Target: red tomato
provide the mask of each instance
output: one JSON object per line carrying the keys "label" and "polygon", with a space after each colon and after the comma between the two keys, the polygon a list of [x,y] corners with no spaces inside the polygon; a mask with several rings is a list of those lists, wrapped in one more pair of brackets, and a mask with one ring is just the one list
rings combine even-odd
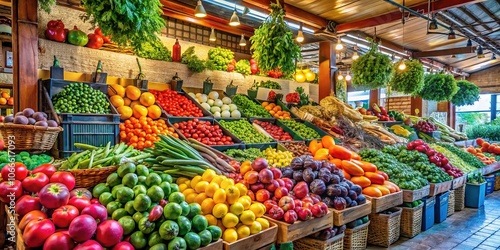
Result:
{"label": "red tomato", "polygon": [[35,220],[36,221],[38,221],[49,218],[46,216],[48,215],[43,212],[39,210],[33,210],[24,215],[19,223],[19,227],[21,231],[24,231],[25,227],[31,222]]}
{"label": "red tomato", "polygon": [[43,249],[44,250],[50,250],[54,249],[63,250],[69,250],[74,249],[75,245],[72,239],[67,232],[57,232],[47,238],[44,244]]}
{"label": "red tomato", "polygon": [[75,206],[71,205],[66,205],[58,208],[53,212],[52,217],[53,223],[59,228],[66,228],[70,226],[71,221],[79,215],[79,211]]}
{"label": "red tomato", "polygon": [[22,185],[24,189],[24,190],[35,193],[41,190],[45,185],[49,183],[49,177],[40,171],[39,173],[33,173],[29,175],[22,181]]}
{"label": "red tomato", "polygon": [[0,201],[1,201],[8,204],[12,201],[14,201],[21,197],[23,193],[22,185],[20,181],[19,180],[15,180],[13,181],[4,181],[0,183]]}
{"label": "red tomato", "polygon": [[73,197],[69,199],[68,205],[72,205],[76,207],[81,213],[83,209],[91,205],[91,203],[89,199],[76,197]]}
{"label": "red tomato", "polygon": [[35,196],[27,195],[23,195],[16,203],[15,210],[16,212],[19,216],[21,218],[26,214],[31,211],[37,210],[41,210],[42,207],[40,201],[39,197]]}
{"label": "red tomato", "polygon": [[50,179],[50,182],[53,183],[60,183],[65,185],[68,189],[68,190],[72,190],[75,186],[75,179],[73,175],[71,173],[67,172],[55,172]]}
{"label": "red tomato", "polygon": [[48,164],[43,164],[37,167],[33,170],[31,171],[32,175],[34,173],[39,173],[39,172],[43,173],[49,178],[51,178],[53,174],[57,171],[55,167],[51,164],[47,163]]}
{"label": "red tomato", "polygon": [[31,221],[26,227],[23,233],[23,239],[25,244],[29,247],[39,247],[43,245],[46,239],[50,236],[55,233],[55,227],[53,223],[48,219],[44,219],[40,221]]}
{"label": "red tomato", "polygon": [[7,181],[7,180],[15,178],[15,180],[17,180],[22,181],[28,174],[28,170],[24,164],[19,162],[15,162],[14,166],[11,164],[7,164],[2,168],[1,173],[2,180]]}

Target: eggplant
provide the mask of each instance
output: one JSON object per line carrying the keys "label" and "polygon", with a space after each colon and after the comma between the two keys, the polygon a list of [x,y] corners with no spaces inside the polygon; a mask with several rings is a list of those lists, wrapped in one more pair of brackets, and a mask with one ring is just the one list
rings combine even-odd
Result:
{"label": "eggplant", "polygon": [[298,170],[303,169],[304,165],[304,159],[303,161],[302,157],[296,157],[293,159],[292,160],[290,164],[290,167],[294,170]]}
{"label": "eggplant", "polygon": [[314,179],[309,186],[310,187],[310,191],[315,194],[320,195],[321,195],[326,192],[326,187],[325,182],[319,179]]}
{"label": "eggplant", "polygon": [[301,170],[295,170],[293,173],[293,181],[294,179],[297,183],[298,182],[305,180],[303,178],[303,171]]}
{"label": "eggplant", "polygon": [[321,168],[318,172],[318,178],[322,180],[326,183],[330,183],[332,176],[331,171],[326,168]]}
{"label": "eggplant", "polygon": [[302,171],[303,179],[303,180],[309,184],[310,183],[315,179],[315,176],[313,170],[311,168],[307,168]]}
{"label": "eggplant", "polygon": [[293,179],[293,172],[294,172],[292,168],[290,167],[286,167],[281,169],[282,174],[282,178],[286,178]]}

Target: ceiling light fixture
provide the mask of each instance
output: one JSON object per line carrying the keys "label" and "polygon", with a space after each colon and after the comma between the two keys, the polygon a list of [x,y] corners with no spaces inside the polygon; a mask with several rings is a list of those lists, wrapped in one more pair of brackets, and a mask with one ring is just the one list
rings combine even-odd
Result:
{"label": "ceiling light fixture", "polygon": [[202,18],[207,16],[207,14],[201,1],[202,0],[198,0],[197,5],[195,8],[194,15],[197,17]]}
{"label": "ceiling light fixture", "polygon": [[338,36],[338,41],[335,48],[337,51],[343,50],[344,46],[343,45],[341,42],[341,38],[339,37]]}
{"label": "ceiling light fixture", "polygon": [[214,28],[212,26],[210,35],[209,40],[209,41],[213,41],[212,42],[216,41],[216,37]]}
{"label": "ceiling light fixture", "polygon": [[341,71],[340,70],[337,78],[339,80],[343,80],[344,78]]}
{"label": "ceiling light fixture", "polygon": [[345,76],[346,81],[350,81],[351,79],[351,77],[350,72],[347,72],[346,78]]}
{"label": "ceiling light fixture", "polygon": [[303,24],[301,22],[298,32],[296,39],[296,40],[298,43],[302,43],[304,41],[304,37],[302,28]]}
{"label": "ceiling light fixture", "polygon": [[242,34],[241,37],[239,45],[243,47],[247,45],[246,40],[244,34]]}
{"label": "ceiling light fixture", "polygon": [[356,52],[358,51],[354,51],[352,58],[352,60],[357,60],[359,57],[358,53]]}
{"label": "ceiling light fixture", "polygon": [[232,26],[238,26],[240,25],[240,21],[238,16],[237,13],[236,5],[236,1],[235,0],[235,5],[233,13],[230,19],[229,25]]}
{"label": "ceiling light fixture", "polygon": [[485,58],[485,54],[484,56],[483,50],[481,46],[479,46],[477,50],[477,58]]}
{"label": "ceiling light fixture", "polygon": [[398,69],[402,71],[406,69],[406,64],[405,66],[404,60],[401,60],[399,65],[398,68]]}
{"label": "ceiling light fixture", "polygon": [[472,47],[472,42],[470,38],[469,38],[467,42],[467,46],[466,44],[467,47]]}
{"label": "ceiling light fixture", "polygon": [[448,34],[448,40],[456,39],[456,35],[454,31],[452,31],[454,30],[450,28],[450,32]]}
{"label": "ceiling light fixture", "polygon": [[436,21],[435,16],[430,22],[428,28],[430,30],[437,30],[438,28],[437,19]]}
{"label": "ceiling light fixture", "polygon": [[496,60],[497,59],[495,54],[492,54],[491,60]]}

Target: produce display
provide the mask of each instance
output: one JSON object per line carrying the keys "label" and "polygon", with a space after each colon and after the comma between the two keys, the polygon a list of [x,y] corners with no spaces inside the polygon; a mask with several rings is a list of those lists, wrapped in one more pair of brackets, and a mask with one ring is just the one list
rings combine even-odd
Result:
{"label": "produce display", "polygon": [[[208,51],[208,60],[213,67],[212,69],[214,70],[229,71],[228,67],[234,59],[234,54],[231,50],[227,49],[224,49],[220,47],[216,47],[218,48],[213,48]],[[234,66],[233,64],[233,68],[234,70]]]}
{"label": "produce display", "polygon": [[206,64],[204,60],[199,59],[194,50],[195,48],[193,45],[186,50],[182,53],[181,57],[181,61],[182,63],[187,65],[188,69],[189,69],[194,72],[198,73],[203,72],[206,68]]}
{"label": "produce display", "polygon": [[277,105],[275,103],[264,102],[261,104],[264,109],[268,111],[274,118],[279,119],[291,119],[291,115],[290,112],[282,110],[281,106]]}
{"label": "produce display", "polygon": [[[478,138],[477,140],[476,138],[476,143],[481,147],[479,148],[475,148],[471,146],[470,146],[465,150],[469,153],[472,154],[478,159],[485,165],[488,165],[493,163],[497,161],[495,157],[491,157],[488,155],[484,155],[487,154],[493,154],[493,156],[497,156],[500,151],[500,147],[496,144],[490,144],[482,139],[483,138]],[[478,166],[478,163],[476,163],[476,166]]]}
{"label": "produce display", "polygon": [[463,176],[463,172],[459,169],[453,166],[450,163],[447,157],[445,157],[442,153],[438,153],[438,152],[430,148],[426,143],[421,140],[417,140],[409,143],[407,146],[407,150],[414,150],[418,151],[427,155],[429,161],[440,168],[449,175],[454,178]]}
{"label": "produce display", "polygon": [[358,109],[359,112],[363,115],[373,115],[377,117],[379,121],[395,121],[395,118],[391,117],[388,113],[386,109],[382,106],[380,106],[374,103],[370,109],[367,110],[369,111],[364,112],[362,108]]}
{"label": "produce display", "polygon": [[190,97],[191,96],[201,104],[201,106],[213,114],[217,118],[241,118],[241,114],[236,105],[232,103],[232,99],[228,97],[224,97],[219,100],[219,93],[215,91],[212,91],[207,95],[200,93],[195,94],[193,93],[189,93]]}
{"label": "produce display", "polygon": [[256,130],[262,129],[274,139],[278,141],[292,141],[293,139],[291,135],[280,127],[270,122],[264,121],[254,120],[253,122],[254,128],[256,124],[258,126]]}
{"label": "produce display", "polygon": [[235,65],[235,66],[234,70],[239,73],[243,75],[248,75],[252,74],[250,62],[248,60],[242,59],[244,60],[239,60]]}
{"label": "produce display", "polygon": [[191,101],[188,97],[181,94],[173,90],[169,90],[159,91],[152,90],[150,91],[156,99],[156,101],[169,115],[177,117],[181,116],[182,117],[202,117],[203,115],[202,110]]}
{"label": "produce display", "polygon": [[414,129],[408,126],[404,125],[405,126],[398,125],[394,125],[390,127],[391,131],[397,135],[407,138],[408,138],[413,135],[415,135]]}
{"label": "produce display", "polygon": [[219,121],[220,125],[226,129],[238,138],[247,144],[272,142],[272,138],[266,136],[258,132],[247,120],[241,119],[242,120],[229,121],[223,120]]}
{"label": "produce display", "polygon": [[260,149],[256,148],[249,148],[244,150],[240,149],[229,149],[224,152],[227,155],[235,159],[236,161],[241,162],[248,161],[252,162],[256,159],[259,158],[263,158],[266,156],[265,155]]}
{"label": "produce display", "polygon": [[251,100],[246,96],[245,95],[237,94],[232,99],[233,103],[237,105],[238,109],[242,112],[244,116],[248,117],[267,118],[273,118],[270,114],[265,108]]}
{"label": "produce display", "polygon": [[426,133],[430,133],[435,131],[437,130],[437,126],[432,123],[428,121],[421,120],[417,122],[418,123],[414,125],[414,128],[418,130],[419,131]]}
{"label": "produce display", "polygon": [[33,109],[29,108],[25,108],[24,110],[15,114],[3,117],[3,122],[6,123],[11,123],[25,125],[31,125],[45,127],[57,127],[59,126],[56,121],[52,120],[47,120],[48,116],[45,112],[35,112]]}
{"label": "produce display", "polygon": [[451,101],[454,105],[459,106],[472,105],[477,101],[480,99],[480,88],[476,85],[466,80],[460,80],[456,81],[456,82],[458,89],[458,90],[454,96],[452,97]]}
{"label": "produce display", "polygon": [[118,84],[112,84],[109,86],[108,95],[109,95],[111,104],[115,107],[120,115],[120,120],[126,120],[133,116],[138,119],[144,116],[146,116],[152,119],[157,119],[161,117],[162,112],[159,106],[156,105],[156,98],[152,93],[148,92],[143,92],[138,88],[134,86],[130,86],[124,87]]}
{"label": "produce display", "polygon": [[439,74],[428,74],[424,76],[424,84],[422,88],[418,93],[418,96],[425,100],[431,100],[439,102],[446,101],[450,101],[454,95],[458,92],[458,88],[455,80],[452,75],[441,73]]}
{"label": "produce display", "polygon": [[268,162],[268,164],[274,167],[278,167],[279,168],[289,166],[294,156],[291,152],[287,151],[283,151],[278,149],[269,147],[264,150],[263,153],[265,157]]}
{"label": "produce display", "polygon": [[258,89],[260,87],[265,88],[281,90],[282,89],[280,84],[277,82],[269,80],[265,81],[261,81],[257,86]]}
{"label": "produce display", "polygon": [[288,93],[285,97],[285,101],[288,103],[299,103],[300,101],[300,94],[296,92],[291,92],[293,93]]}
{"label": "produce display", "polygon": [[110,114],[110,104],[107,99],[105,94],[98,90],[94,89],[89,85],[82,83],[72,83],[67,85],[58,93],[52,97],[52,102],[57,113],[83,113],[106,114]]}
{"label": "produce display", "polygon": [[[16,154],[15,154],[14,158],[16,162],[19,162],[25,165],[28,170],[33,170],[34,168],[43,164],[48,163],[52,161],[52,157],[46,154],[38,154],[40,155],[35,154],[31,155],[29,152],[23,151]],[[0,151],[0,167],[2,167],[7,164],[11,162],[9,158],[9,153],[6,151]]]}
{"label": "produce display", "polygon": [[231,137],[227,135],[224,135],[222,129],[216,124],[212,125],[210,121],[206,121],[195,119],[192,120],[184,121],[173,124],[174,127],[179,130],[184,137],[188,138],[192,138],[207,145],[230,145],[234,144],[234,143]]}
{"label": "produce display", "polygon": [[156,121],[149,117],[142,116],[141,118],[137,119],[135,117],[131,117],[120,124],[120,140],[128,145],[140,150],[154,146],[154,142],[160,140],[159,135],[165,135],[169,134],[175,137],[179,137],[178,136],[173,127],[169,127],[166,123],[164,119],[160,119]]}
{"label": "produce display", "polygon": [[423,203],[423,201],[421,200],[415,200],[417,201],[409,202],[404,202],[403,205],[404,207],[413,208],[417,207]]}
{"label": "produce display", "polygon": [[368,223],[369,219],[369,217],[368,216],[364,216],[364,217],[357,219],[347,224],[346,225],[347,228],[352,229],[354,228],[365,224]]}
{"label": "produce display", "polygon": [[435,149],[438,153],[442,153],[447,159],[448,157],[450,164],[459,169],[464,173],[468,173],[477,169],[473,167],[456,155],[444,147],[441,146],[436,144],[429,144],[430,148]]}
{"label": "produce display", "polygon": [[391,77],[392,69],[392,63],[390,57],[380,52],[378,48],[378,43],[370,39],[368,39],[371,43],[369,51],[365,55],[360,56],[358,60],[353,61],[352,65],[350,69],[353,75],[352,80],[353,86],[368,89],[376,89],[385,86],[389,81]]}
{"label": "produce display", "polygon": [[391,117],[395,119],[395,121],[404,121],[405,119],[405,117],[403,113],[393,110],[390,110],[388,113],[389,117]]}
{"label": "produce display", "polygon": [[297,134],[304,139],[316,139],[321,137],[321,135],[316,131],[313,128],[309,127],[303,123],[293,120],[289,119],[291,120],[280,120],[283,124],[289,128]]}
{"label": "produce display", "polygon": [[298,156],[303,155],[312,155],[309,150],[308,146],[304,143],[306,142],[294,142],[289,141],[285,142],[282,142],[282,145],[289,151]]}
{"label": "produce display", "polygon": [[470,147],[465,150],[459,148],[447,143],[435,143],[438,145],[446,149],[457,156],[457,157],[461,159],[469,165],[475,168],[481,168],[485,166],[486,166],[486,164],[476,157],[474,157],[474,153],[475,155],[476,151],[475,149],[474,152],[469,152],[473,150],[469,149]]}

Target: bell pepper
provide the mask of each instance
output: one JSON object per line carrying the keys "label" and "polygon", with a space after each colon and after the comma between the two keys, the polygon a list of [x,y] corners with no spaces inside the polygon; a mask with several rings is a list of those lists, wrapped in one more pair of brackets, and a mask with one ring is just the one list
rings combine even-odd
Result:
{"label": "bell pepper", "polygon": [[104,41],[102,36],[95,34],[91,33],[87,35],[88,39],[88,43],[85,45],[90,48],[97,49],[101,48],[103,45]]}
{"label": "bell pepper", "polygon": [[74,26],[74,29],[70,31],[69,32],[67,36],[68,42],[71,44],[78,46],[84,46],[88,43],[88,39],[87,34],[86,34],[78,29],[77,26]]}
{"label": "bell pepper", "polygon": [[111,43],[111,36],[104,36],[104,35],[101,30],[101,28],[96,28],[96,31],[95,29],[94,34],[101,36],[103,39],[103,41],[105,44],[110,43]]}
{"label": "bell pepper", "polygon": [[47,28],[45,32],[45,35],[47,39],[54,41],[61,42],[65,42],[67,35],[64,24],[61,20],[52,20],[47,23]]}

